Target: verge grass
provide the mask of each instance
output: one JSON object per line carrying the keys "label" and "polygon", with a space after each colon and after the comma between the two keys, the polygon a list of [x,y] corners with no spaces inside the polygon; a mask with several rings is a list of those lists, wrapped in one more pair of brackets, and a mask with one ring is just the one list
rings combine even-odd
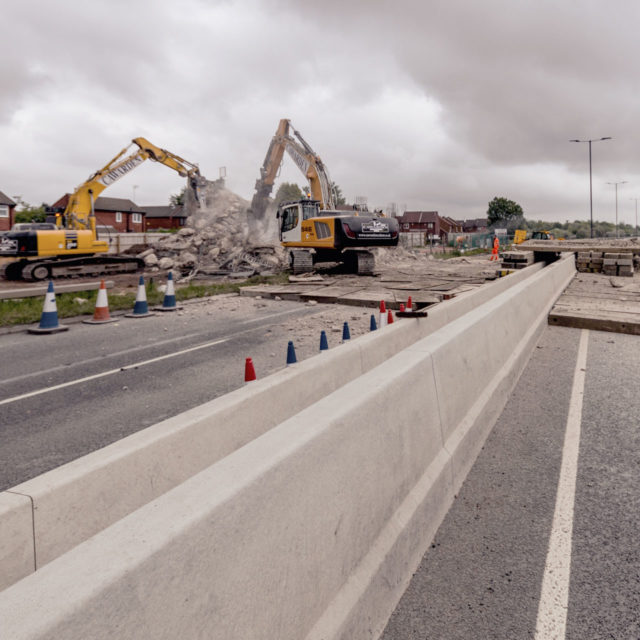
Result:
{"label": "verge grass", "polygon": [[[272,276],[256,276],[237,282],[229,282],[175,285],[176,301],[239,292],[242,287],[260,284],[280,284],[288,282],[288,273],[282,273]],[[0,326],[38,323],[43,309],[44,296],[25,298],[0,300]],[[84,315],[93,316],[98,290],[91,290],[56,294],[56,306],[59,318],[67,318]],[[137,288],[131,292],[123,293],[108,292],[109,307],[110,311],[127,310],[133,309]],[[159,290],[154,280],[150,279],[146,286],[148,304],[152,306],[161,304],[165,294]]]}

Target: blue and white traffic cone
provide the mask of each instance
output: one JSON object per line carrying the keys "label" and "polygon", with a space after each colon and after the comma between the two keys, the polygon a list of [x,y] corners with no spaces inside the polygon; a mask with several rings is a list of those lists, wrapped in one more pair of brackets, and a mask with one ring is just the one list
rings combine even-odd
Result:
{"label": "blue and white traffic cone", "polygon": [[40,323],[38,327],[28,329],[28,333],[37,334],[49,334],[66,331],[70,328],[59,324],[53,282],[49,280],[48,288],[45,297]]}
{"label": "blue and white traffic cone", "polygon": [[345,321],[343,325],[342,343],[347,341],[350,340],[350,332],[348,324],[349,323]]}
{"label": "blue and white traffic cone", "polygon": [[328,350],[328,343],[326,333],[323,329],[321,332],[320,339],[320,352],[325,351],[323,350]]}
{"label": "blue and white traffic cone", "polygon": [[377,326],[376,324],[375,315],[373,314],[371,314],[370,319],[370,331],[374,331],[377,330]]}
{"label": "blue and white traffic cone", "polygon": [[125,314],[125,317],[142,318],[151,316],[156,314],[149,311],[147,301],[145,285],[143,276],[140,276],[136,299],[132,313]]}
{"label": "blue and white traffic cone", "polygon": [[170,271],[168,274],[167,286],[164,297],[162,307],[155,307],[156,310],[163,311],[174,311],[178,309],[176,302],[175,291],[172,272]]}
{"label": "blue and white traffic cone", "polygon": [[292,341],[288,341],[287,353],[287,357],[286,366],[288,366],[297,362],[295,350],[294,345]]}

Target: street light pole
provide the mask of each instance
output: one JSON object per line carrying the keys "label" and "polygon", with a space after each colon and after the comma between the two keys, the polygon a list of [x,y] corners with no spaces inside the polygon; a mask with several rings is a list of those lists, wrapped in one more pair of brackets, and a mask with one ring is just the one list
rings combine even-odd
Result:
{"label": "street light pole", "polygon": [[590,189],[590,234],[593,239],[593,215],[592,192],[592,153],[591,146],[593,141],[598,141],[611,140],[611,137],[603,137],[599,139],[593,139],[583,140],[573,139],[569,142],[588,142],[589,148],[589,167]]}
{"label": "street light pole", "polygon": [[628,181],[620,181],[618,182],[608,182],[607,184],[615,185],[615,218],[616,238],[619,238],[618,231],[618,200],[617,189],[619,184],[624,184]]}
{"label": "street light pole", "polygon": [[635,201],[635,221],[636,237],[638,237],[638,217],[637,219],[638,213],[638,202],[639,198],[632,198],[630,199]]}

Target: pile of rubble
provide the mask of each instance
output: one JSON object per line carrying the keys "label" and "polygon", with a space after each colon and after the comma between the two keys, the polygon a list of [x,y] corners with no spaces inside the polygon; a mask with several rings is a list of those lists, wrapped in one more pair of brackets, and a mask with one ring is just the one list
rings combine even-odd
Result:
{"label": "pile of rubble", "polygon": [[173,269],[187,279],[193,277],[198,273],[209,275],[271,273],[287,267],[286,253],[277,240],[275,211],[268,211],[264,221],[260,222],[253,219],[249,211],[249,202],[225,188],[222,181],[204,181],[198,191],[199,203],[191,190],[187,189],[185,195],[186,226],[174,234],[168,234],[138,256],[145,260],[146,267],[152,271]]}

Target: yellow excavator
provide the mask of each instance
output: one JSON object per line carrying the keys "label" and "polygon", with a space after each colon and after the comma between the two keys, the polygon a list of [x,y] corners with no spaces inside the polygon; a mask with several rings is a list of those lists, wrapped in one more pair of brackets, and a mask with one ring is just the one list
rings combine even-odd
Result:
{"label": "yellow excavator", "polygon": [[[108,242],[98,239],[94,209],[95,201],[102,191],[148,159],[165,165],[187,178],[190,187],[198,201],[198,190],[206,182],[200,174],[198,166],[154,145],[144,138],[139,137],[132,140],[132,144],[122,150],[102,168],[97,171],[78,187],[70,197],[65,210],[56,214],[56,222],[54,228],[32,228],[25,230],[16,229],[0,235],[0,257],[14,257],[19,258],[5,266],[4,277],[11,280],[40,280],[56,277],[79,275],[98,275],[139,270],[144,264],[139,258],[128,256],[107,255]],[[139,149],[124,157],[135,143]]]}
{"label": "yellow excavator", "polygon": [[288,119],[282,119],[270,144],[257,182],[250,213],[258,219],[263,219],[269,203],[270,196],[285,150],[309,181],[310,191],[309,198],[298,201],[281,203],[278,208],[279,232],[281,244],[289,249],[289,262],[294,274],[310,272],[316,263],[336,262],[344,264],[349,270],[362,275],[371,275],[374,269],[374,256],[366,247],[387,246],[397,246],[399,238],[399,226],[396,219],[355,209],[351,211],[335,210],[333,187],[328,171],[323,162]]}

